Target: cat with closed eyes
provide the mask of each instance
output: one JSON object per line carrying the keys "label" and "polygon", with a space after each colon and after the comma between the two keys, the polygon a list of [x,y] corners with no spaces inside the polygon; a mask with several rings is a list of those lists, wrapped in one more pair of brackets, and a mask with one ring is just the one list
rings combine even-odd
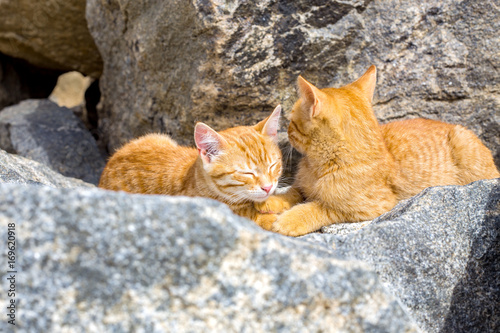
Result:
{"label": "cat with closed eyes", "polygon": [[263,214],[254,208],[254,203],[266,200],[275,192],[282,171],[281,152],[277,144],[277,135],[281,110],[279,105],[266,119],[253,126],[240,126],[217,132],[204,123],[197,123],[194,132],[196,148],[180,146],[165,134],[150,134],[129,142],[113,154],[102,173],[99,184],[100,188],[134,193],[197,196],[215,199],[227,204],[237,214],[251,219],[264,228],[269,229],[277,217],[273,214]]}
{"label": "cat with closed eyes", "polygon": [[[464,127],[427,119],[411,119],[379,125],[372,109],[372,101],[376,80],[376,66],[371,66],[365,74],[356,81],[343,87],[319,89],[301,77],[298,78],[299,99],[295,104],[291,113],[288,133],[290,144],[303,155],[290,195],[271,196],[267,201],[255,203],[256,209],[262,212],[282,213],[269,229],[285,235],[298,236],[315,231],[329,224],[370,220],[392,209],[398,201],[408,198],[431,186],[446,185],[464,185],[477,180],[500,177],[491,153],[475,135]],[[305,202],[295,205],[300,200],[297,191],[304,196]]]}

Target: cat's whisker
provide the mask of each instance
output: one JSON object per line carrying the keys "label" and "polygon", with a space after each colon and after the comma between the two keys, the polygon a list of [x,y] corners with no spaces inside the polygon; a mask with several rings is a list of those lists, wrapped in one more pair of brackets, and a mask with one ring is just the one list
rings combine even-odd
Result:
{"label": "cat's whisker", "polygon": [[246,201],[248,201],[248,197],[247,199],[243,194],[239,193],[231,193],[233,194],[229,194],[226,198],[227,203],[231,205],[231,204],[235,204],[240,203]]}
{"label": "cat's whisker", "polygon": [[286,154],[285,164],[287,168],[287,170],[291,171],[292,168],[293,152],[294,149],[290,144],[287,149]]}

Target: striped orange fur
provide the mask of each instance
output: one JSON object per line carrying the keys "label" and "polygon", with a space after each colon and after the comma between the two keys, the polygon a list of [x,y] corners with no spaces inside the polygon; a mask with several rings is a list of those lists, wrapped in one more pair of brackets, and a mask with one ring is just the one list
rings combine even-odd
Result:
{"label": "striped orange fur", "polygon": [[[306,202],[297,205],[279,215],[271,230],[287,235],[297,236],[313,232],[328,224],[370,220],[392,209],[399,200],[409,198],[429,186],[458,184],[463,185],[476,180],[500,177],[490,152],[474,134],[463,127],[432,120],[418,119],[399,121],[379,126],[371,106],[376,80],[376,68],[372,65],[360,79],[344,87],[319,89],[302,78],[298,77],[299,99],[292,110],[288,132],[290,143],[304,156],[300,162],[293,188],[305,195]],[[289,207],[285,197],[272,197],[268,201],[256,204],[259,210],[278,212]]]}
{"label": "striped orange fur", "polygon": [[194,137],[197,148],[192,148],[179,146],[168,136],[160,134],[150,134],[127,143],[110,158],[101,176],[99,188],[134,193],[197,196],[215,199],[227,204],[237,214],[250,218],[268,230],[277,217],[273,214],[261,214],[254,207],[253,203],[266,200],[276,189],[282,170],[281,153],[277,143],[277,133],[281,109],[279,105],[269,117],[254,126],[240,126],[217,132],[201,122],[196,125]]}

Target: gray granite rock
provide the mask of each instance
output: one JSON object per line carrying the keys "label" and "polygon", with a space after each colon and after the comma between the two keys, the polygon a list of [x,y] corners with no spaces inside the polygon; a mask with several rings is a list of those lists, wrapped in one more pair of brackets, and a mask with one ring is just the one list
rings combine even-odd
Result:
{"label": "gray granite rock", "polygon": [[[340,260],[324,247],[266,232],[250,221],[232,214],[228,207],[212,200],[177,197],[132,195],[95,189],[59,189],[0,184],[0,236],[5,239],[9,223],[15,224],[16,244],[16,287],[19,292],[16,325],[17,332],[53,332],[69,330],[79,332],[125,332],[136,331],[159,332],[230,332],[317,332],[321,331],[352,332],[419,332],[418,328],[402,309],[398,301],[382,286],[375,273],[364,264],[350,260]],[[0,267],[7,267],[7,256],[0,256]],[[0,289],[5,290],[8,283],[4,275],[1,280]],[[0,320],[0,328],[11,329],[6,320]]]}
{"label": "gray granite rock", "polygon": [[500,168],[500,132],[498,56],[499,9],[490,1],[425,0],[421,1],[300,0],[296,1],[266,0],[255,3],[242,0],[228,2],[211,0],[170,1],[144,3],[130,0],[118,1],[88,0],[87,5],[87,18],[90,30],[103,57],[105,70],[101,80],[102,97],[100,113],[100,126],[104,141],[111,151],[131,138],[153,131],[163,131],[185,144],[192,144],[193,127],[196,121],[204,121],[217,129],[254,123],[266,116],[279,102],[288,113],[296,99],[296,79],[299,73],[320,87],[343,85],[357,78],[373,63],[378,67],[378,84],[374,101],[376,114],[382,122],[413,117],[433,118],[464,125],[473,130],[493,152],[496,162]]}
{"label": "gray granite rock", "polygon": [[0,149],[0,183],[14,183],[19,184],[44,185],[59,188],[90,187],[93,187],[93,185],[74,178],[65,177],[46,166],[38,162],[15,155],[10,154]]}
{"label": "gray granite rock", "polygon": [[16,58],[23,59],[38,67],[67,71],[76,70],[94,77],[98,77],[102,70],[102,60],[93,40],[89,33],[85,16],[85,10],[86,2],[77,0],[48,0],[44,1],[28,0],[2,0],[0,4],[0,12],[2,16],[0,23],[0,52]]}
{"label": "gray granite rock", "polygon": [[48,100],[26,100],[17,105],[6,108],[0,112],[0,148],[20,155],[42,163],[65,176],[78,178],[90,183],[97,184],[104,165],[105,161],[98,148],[95,140],[81,121],[69,109],[59,106]]}
{"label": "gray granite rock", "polygon": [[347,258],[360,260],[373,266],[381,278],[406,307],[419,326],[426,332],[500,332],[500,283],[498,278],[500,269],[500,179],[475,182],[466,186],[453,186],[429,188],[418,195],[399,204],[391,211],[376,219],[368,225],[347,235],[319,234],[304,237],[309,241],[322,244]]}
{"label": "gray granite rock", "polygon": [[379,71],[374,108],[379,119],[383,123],[400,119],[420,117],[440,120],[463,125],[474,131],[492,152],[496,165],[500,168],[500,97],[499,93],[500,79],[497,69],[500,64],[500,45],[497,32],[500,28],[500,7],[493,2],[477,0],[465,1],[443,0],[407,1],[391,0],[387,1],[371,1],[363,15],[363,28],[346,50],[346,62],[338,72],[338,80],[352,79],[364,71],[366,62],[374,62]]}
{"label": "gray granite rock", "polygon": [[371,223],[371,221],[363,221],[365,222],[349,223],[345,223],[333,224],[328,226],[322,227],[321,232],[323,233],[327,233],[339,235],[346,235],[352,232],[359,230],[364,227],[365,227]]}

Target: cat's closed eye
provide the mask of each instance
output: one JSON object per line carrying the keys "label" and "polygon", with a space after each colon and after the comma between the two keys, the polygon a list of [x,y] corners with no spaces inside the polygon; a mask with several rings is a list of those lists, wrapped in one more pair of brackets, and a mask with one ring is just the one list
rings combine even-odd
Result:
{"label": "cat's closed eye", "polygon": [[242,171],[236,171],[239,173],[243,175],[249,176],[256,177],[256,173],[252,171],[246,170]]}
{"label": "cat's closed eye", "polygon": [[278,165],[279,161],[277,161],[273,163],[269,166],[268,171],[270,171],[274,170],[277,165]]}

